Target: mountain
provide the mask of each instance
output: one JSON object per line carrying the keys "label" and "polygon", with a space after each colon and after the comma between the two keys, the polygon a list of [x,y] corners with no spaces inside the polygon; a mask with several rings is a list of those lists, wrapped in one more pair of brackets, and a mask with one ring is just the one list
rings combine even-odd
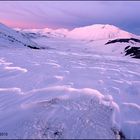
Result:
{"label": "mountain", "polygon": [[28,38],[22,33],[18,31],[16,31],[8,27],[1,23],[0,24],[0,46],[3,47],[28,47],[34,49],[39,49],[39,47],[36,43],[32,41]]}
{"label": "mountain", "polygon": [[107,53],[117,55],[121,55],[125,56],[127,55],[136,58],[140,58],[140,37],[138,36],[123,30],[113,25],[106,24],[96,24],[92,25],[83,27],[76,28],[70,31],[67,29],[58,29],[56,30],[47,28],[41,29],[15,29],[23,33],[27,38],[34,39],[35,42],[38,43],[38,38],[44,38],[42,41],[46,40],[46,42],[50,41],[47,39],[51,38],[56,39],[60,39],[64,38],[65,39],[69,39],[76,40],[84,42],[87,46],[90,46],[85,50],[88,50],[88,52],[93,52]]}
{"label": "mountain", "polygon": [[67,34],[67,38],[69,38],[84,41],[91,47],[93,51],[107,53],[118,54],[125,55],[129,55],[134,58],[140,58],[140,37],[138,36],[123,30],[115,26],[111,25],[98,24],[94,24],[94,25],[77,28],[76,28],[72,30]]}
{"label": "mountain", "polygon": [[60,29],[56,29],[56,30],[48,28],[40,29],[17,29],[19,28],[15,29],[21,32],[22,32],[28,36],[32,38],[44,37],[51,38],[55,38],[66,37],[67,33],[68,33],[68,29],[62,29],[64,28]]}
{"label": "mountain", "polygon": [[128,32],[122,30],[115,26],[111,25],[98,24],[94,24],[94,25],[82,27],[73,29],[73,30],[69,32],[67,36],[70,38],[76,39],[87,40],[100,40],[116,38],[128,38],[135,37],[135,35]]}
{"label": "mountain", "polygon": [[48,28],[40,29],[21,29],[17,28],[16,30],[20,31],[24,33],[33,33],[43,35],[47,37],[65,37],[73,39],[84,40],[91,41],[104,40],[124,38],[133,38],[137,37],[137,36],[133,34],[126,31],[122,30],[115,26],[107,24],[108,25],[102,24],[96,24],[92,25],[83,27],[76,28],[70,31],[71,30],[65,29],[52,29]]}

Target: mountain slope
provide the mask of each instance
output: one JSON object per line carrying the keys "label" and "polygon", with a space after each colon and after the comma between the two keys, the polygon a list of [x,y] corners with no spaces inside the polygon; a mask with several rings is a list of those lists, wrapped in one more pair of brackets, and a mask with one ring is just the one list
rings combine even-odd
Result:
{"label": "mountain slope", "polygon": [[0,46],[3,47],[25,47],[25,46],[27,47],[36,49],[39,48],[37,44],[32,41],[23,34],[20,32],[14,30],[8,27],[1,23],[0,24]]}
{"label": "mountain slope", "polygon": [[[8,136],[0,137],[3,139],[13,138],[14,139],[23,138],[30,139],[28,138],[52,139],[56,138],[61,139],[71,138],[92,139],[96,138],[97,139],[115,139],[119,132],[118,131],[122,132],[127,139],[136,139],[140,138],[140,104],[139,100],[140,96],[140,66],[140,61],[138,60],[109,55],[103,55],[96,53],[86,53],[81,51],[82,43],[78,45],[72,40],[66,40],[65,43],[55,39],[52,46],[56,46],[57,49],[52,49],[40,51],[36,51],[29,49],[3,49],[0,53],[0,128],[0,132],[8,132]],[[58,46],[65,48],[81,48],[78,50],[69,51],[67,50],[62,52]]]}

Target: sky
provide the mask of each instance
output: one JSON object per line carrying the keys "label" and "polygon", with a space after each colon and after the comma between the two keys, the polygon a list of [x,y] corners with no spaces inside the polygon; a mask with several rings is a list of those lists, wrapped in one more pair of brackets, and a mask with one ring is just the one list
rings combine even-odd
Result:
{"label": "sky", "polygon": [[51,28],[55,29],[60,28],[65,28],[72,29],[77,27],[86,26],[94,24],[109,24],[114,25],[120,28],[133,33],[140,35],[140,1],[0,1],[0,22],[1,22],[11,27],[28,28]]}

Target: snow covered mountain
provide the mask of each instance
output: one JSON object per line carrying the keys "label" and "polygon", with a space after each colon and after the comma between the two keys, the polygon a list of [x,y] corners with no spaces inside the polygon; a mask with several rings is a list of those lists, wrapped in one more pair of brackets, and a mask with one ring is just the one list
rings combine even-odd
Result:
{"label": "snow covered mountain", "polygon": [[54,38],[66,37],[67,33],[68,33],[68,29],[62,29],[64,28],[60,29],[56,29],[56,30],[48,28],[40,29],[20,29],[16,28],[18,29],[14,29],[24,33],[25,34],[30,37],[33,38],[41,37]]}
{"label": "snow covered mountain", "polygon": [[94,25],[84,27],[76,28],[71,31],[67,34],[67,37],[70,38],[84,41],[95,51],[106,53],[109,53],[125,55],[129,55],[134,58],[140,58],[140,37],[131,33],[125,31],[113,25],[96,24]]}
{"label": "snow covered mountain", "polygon": [[122,30],[117,27],[112,25],[99,24],[95,24],[93,25],[82,27],[76,28],[70,31],[71,30],[65,29],[52,29],[48,28],[40,29],[17,29],[15,30],[21,31],[27,33],[38,33],[42,35],[45,35],[49,37],[65,37],[74,39],[83,40],[95,41],[99,40],[110,39],[127,38],[137,37],[133,34]]}
{"label": "snow covered mountain", "polygon": [[84,27],[76,28],[70,31],[66,29],[61,29],[55,30],[47,28],[43,29],[35,29],[19,30],[22,31],[28,37],[33,39],[37,42],[39,41],[35,39],[43,37],[43,41],[41,38],[41,42],[44,42],[45,39],[47,39],[46,42],[47,43],[48,38],[61,39],[63,38],[76,40],[84,42],[88,47],[85,49],[89,51],[87,52],[92,52],[107,53],[117,55],[124,55],[122,56],[129,55],[135,58],[140,58],[140,47],[139,49],[140,43],[140,37],[131,33],[125,31],[113,25],[96,24],[94,25]]}
{"label": "snow covered mountain", "polygon": [[87,40],[99,40],[110,39],[114,38],[112,39],[125,38],[129,38],[136,37],[135,35],[128,32],[122,30],[117,27],[112,25],[99,24],[95,24],[93,25],[87,26],[73,29],[73,30],[68,33],[68,37],[76,39]]}
{"label": "snow covered mountain", "polygon": [[[0,24],[0,31],[1,46],[26,46],[35,49],[39,49],[38,45],[42,46],[43,49],[45,44],[49,44],[49,41],[53,39],[59,39],[57,40],[66,39],[75,40],[79,41],[84,42],[85,46],[89,46],[85,49],[89,52],[93,52],[105,53],[124,56],[127,55],[134,58],[140,58],[140,37],[131,33],[125,31],[115,26],[111,25],[97,24],[89,26],[84,27],[76,28],[70,31],[67,29],[51,29],[47,28],[41,29],[21,29],[17,28],[14,30],[11,29],[2,24]],[[46,42],[43,44],[38,42]]]}
{"label": "snow covered mountain", "polygon": [[32,41],[28,38],[22,33],[14,30],[8,27],[1,23],[0,24],[0,47],[27,47],[35,49],[39,48],[39,47],[36,43]]}

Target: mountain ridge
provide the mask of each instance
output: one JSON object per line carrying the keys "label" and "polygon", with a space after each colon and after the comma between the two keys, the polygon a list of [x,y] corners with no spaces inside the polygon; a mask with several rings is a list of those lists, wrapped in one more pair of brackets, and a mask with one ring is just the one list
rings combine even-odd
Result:
{"label": "mountain ridge", "polygon": [[11,28],[1,23],[0,24],[0,45],[6,47],[26,47],[24,46],[31,48],[35,48],[33,49],[37,48],[36,49],[40,47],[34,42],[28,38],[21,32],[14,30]]}
{"label": "mountain ridge", "polygon": [[88,40],[100,40],[109,39],[126,38],[140,38],[139,36],[124,30],[123,30],[116,26],[108,24],[95,24],[91,25],[80,27],[75,28],[71,30],[65,29],[67,28],[53,29],[49,28],[39,29],[21,29],[21,31],[26,32],[31,32],[40,33],[44,35],[48,33],[50,33],[54,34],[59,37],[60,33],[61,35],[61,36],[73,39]]}
{"label": "mountain ridge", "polygon": [[[56,39],[62,40],[60,39],[66,38],[65,42],[69,39],[81,41],[84,43],[86,43],[88,47],[86,49],[92,52],[98,52],[119,55],[129,55],[134,57],[132,58],[139,58],[140,56],[140,46],[140,40],[139,36],[133,34],[125,31],[113,25],[105,24],[107,25],[101,24],[96,24],[84,27],[76,28],[70,31],[66,29],[59,29],[55,30],[47,28],[41,29],[27,29],[23,30],[18,29],[13,30],[6,26],[2,24],[0,24],[0,45],[3,46],[7,45],[8,46],[24,46],[28,47],[32,49],[47,49],[48,47],[49,46],[45,46],[49,43],[49,38],[54,40],[53,41]],[[41,43],[39,46],[38,38],[42,38],[43,43],[45,39],[46,42],[43,47],[38,47],[42,45]],[[129,50],[127,50],[127,46],[129,46]],[[6,42],[8,43],[6,45],[5,41]],[[54,46],[50,47],[53,48],[53,47]]]}

